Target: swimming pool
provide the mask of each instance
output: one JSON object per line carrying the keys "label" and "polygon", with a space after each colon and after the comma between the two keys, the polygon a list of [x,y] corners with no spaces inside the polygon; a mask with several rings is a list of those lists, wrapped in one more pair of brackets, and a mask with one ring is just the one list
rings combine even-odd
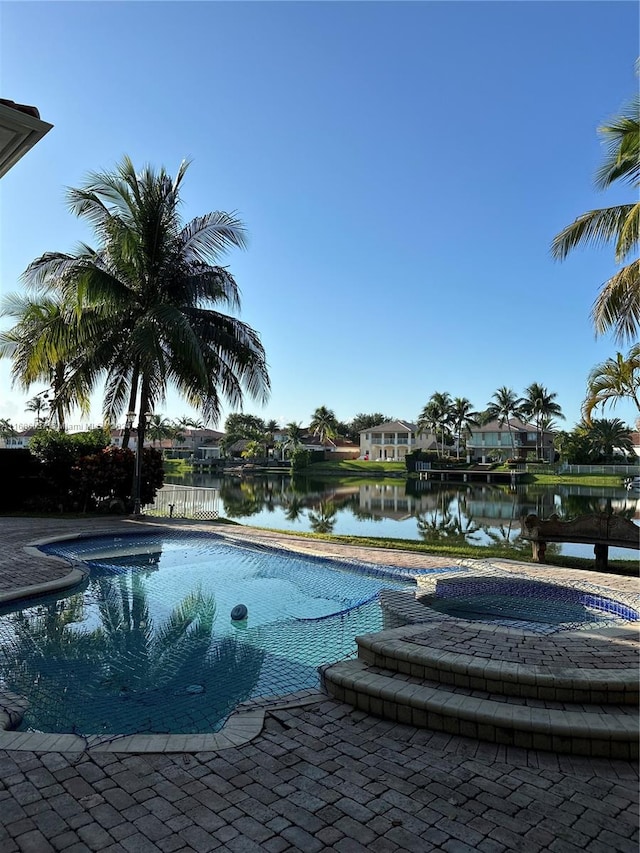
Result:
{"label": "swimming pool", "polygon": [[[40,546],[43,551],[90,569],[82,588],[63,597],[17,603],[0,614],[0,688],[27,698],[28,705],[18,729],[87,734],[186,733],[218,731],[238,704],[252,698],[281,695],[319,686],[318,666],[356,654],[355,635],[384,628],[378,597],[382,589],[413,590],[417,576],[439,570],[409,570],[327,559],[232,542],[212,533],[166,533],[84,538]],[[231,619],[231,612],[240,603],[247,607],[247,619]]]}
{"label": "swimming pool", "polygon": [[469,621],[478,621],[517,627],[525,627],[534,632],[550,632],[557,629],[571,630],[640,620],[638,609],[625,601],[615,599],[596,588],[590,589],[588,584],[573,586],[524,578],[469,575],[465,577],[454,577],[436,581],[432,594],[421,597],[419,602],[440,613]]}

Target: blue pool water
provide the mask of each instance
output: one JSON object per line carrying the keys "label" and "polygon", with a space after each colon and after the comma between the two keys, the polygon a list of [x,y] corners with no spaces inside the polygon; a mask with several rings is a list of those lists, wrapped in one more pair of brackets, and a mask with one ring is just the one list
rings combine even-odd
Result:
{"label": "blue pool water", "polygon": [[[318,685],[318,666],[356,654],[355,635],[383,628],[383,615],[377,598],[382,589],[410,589],[421,572],[314,558],[278,550],[233,544],[211,534],[158,534],[69,540],[42,546],[42,550],[90,569],[84,587],[65,597],[26,602],[0,614],[0,688],[26,698],[29,704],[19,728],[85,734],[129,734],[139,732],[187,733],[219,730],[238,704],[251,698],[281,695]],[[232,621],[230,612],[238,603],[247,606],[248,619]]]}
{"label": "blue pool water", "polygon": [[638,620],[640,616],[637,609],[624,601],[618,601],[587,585],[578,587],[513,577],[470,576],[437,580],[434,594],[422,599],[422,603],[436,611],[465,620],[489,622],[496,624],[519,626],[548,633],[557,625],[564,630],[574,630],[592,626],[611,625]]}

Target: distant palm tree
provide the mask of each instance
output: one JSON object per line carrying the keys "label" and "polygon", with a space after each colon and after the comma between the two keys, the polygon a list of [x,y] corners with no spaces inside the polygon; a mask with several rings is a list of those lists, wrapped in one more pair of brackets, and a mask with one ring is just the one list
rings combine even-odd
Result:
{"label": "distant palm tree", "polygon": [[486,411],[488,416],[497,420],[501,426],[507,425],[514,458],[516,455],[516,450],[514,437],[511,422],[511,418],[520,417],[522,413],[523,399],[517,396],[513,390],[505,386],[501,386],[492,396],[492,402],[489,402]]}
{"label": "distant palm tree", "polygon": [[612,419],[593,419],[590,424],[584,424],[580,427],[586,435],[594,455],[606,462],[613,460],[618,450],[626,454],[633,454],[633,444],[630,430],[619,418]]}
{"label": "distant palm tree", "polygon": [[564,419],[560,405],[554,402],[557,396],[556,392],[550,392],[541,384],[533,382],[525,390],[525,396],[521,408],[522,413],[529,418],[533,418],[536,426],[536,458],[540,458],[542,454],[542,423],[546,418],[547,424],[551,417]]}
{"label": "distant palm tree", "polygon": [[434,407],[437,414],[437,427],[440,431],[442,455],[444,458],[445,450],[445,440],[451,426],[452,402],[450,395],[446,392],[435,392],[431,397],[429,402]]}
{"label": "distant palm tree", "polygon": [[297,449],[302,444],[303,430],[300,424],[295,422],[290,422],[286,427],[286,431],[285,448],[289,448],[292,451]]}
{"label": "distant palm tree", "polygon": [[156,442],[162,443],[165,438],[171,438],[175,431],[173,424],[168,418],[158,414],[154,414],[149,418],[147,426],[147,432],[155,448]]}
{"label": "distant palm tree", "polygon": [[572,250],[581,245],[611,243],[615,246],[615,262],[624,265],[603,286],[593,306],[591,315],[597,335],[613,330],[615,339],[620,342],[636,337],[640,328],[640,263],[638,259],[628,260],[637,251],[640,228],[640,203],[637,198],[640,174],[640,99],[637,94],[624,108],[621,113],[599,128],[608,149],[606,159],[596,174],[596,186],[604,190],[618,180],[632,185],[635,198],[634,202],[586,212],[557,234],[552,243],[551,252],[556,259],[563,260]]}
{"label": "distant palm tree", "polygon": [[24,410],[35,413],[36,427],[42,427],[47,420],[41,415],[49,409],[48,398],[48,392],[44,391],[37,394],[26,403]]}
{"label": "distant palm tree", "polygon": [[327,439],[333,439],[336,435],[336,426],[337,422],[336,417],[333,411],[324,406],[320,406],[314,412],[311,419],[310,427],[314,435],[318,437],[322,444]]}
{"label": "distant palm tree", "polygon": [[265,424],[264,441],[265,459],[268,455],[269,449],[274,447],[274,443],[275,439],[274,434],[279,430],[279,425],[275,419],[271,419]]}
{"label": "distant palm tree", "polygon": [[478,413],[473,411],[471,402],[466,398],[457,397],[453,401],[451,406],[450,415],[451,424],[455,430],[456,440],[456,458],[460,459],[460,449],[461,437],[463,433],[469,431],[470,426],[474,426],[478,425]]}
{"label": "distant palm tree", "polygon": [[440,421],[440,411],[434,402],[429,401],[422,410],[417,421],[417,436],[432,433],[436,438],[436,452],[439,456],[439,450],[437,440],[437,433]]}
{"label": "distant palm tree", "polygon": [[202,420],[194,418],[190,416],[182,416],[177,418],[175,422],[176,427],[181,430],[192,429],[204,429],[204,424]]}
{"label": "distant palm tree", "polygon": [[626,359],[619,351],[615,358],[611,358],[600,364],[596,365],[590,373],[587,382],[587,395],[582,406],[582,415],[587,424],[591,422],[592,411],[597,407],[604,407],[608,404],[613,408],[619,400],[631,399],[640,413],[640,344],[636,344],[631,349]]}

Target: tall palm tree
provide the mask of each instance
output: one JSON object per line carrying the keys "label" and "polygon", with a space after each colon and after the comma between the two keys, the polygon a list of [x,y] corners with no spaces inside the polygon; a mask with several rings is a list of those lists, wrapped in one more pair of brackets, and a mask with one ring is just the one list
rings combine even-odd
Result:
{"label": "tall palm tree", "polygon": [[173,180],[163,168],[157,171],[148,166],[137,172],[128,156],[113,171],[90,175],[84,187],[68,190],[68,207],[92,226],[100,243],[97,251],[83,244],[76,254],[47,253],[31,263],[23,275],[26,284],[37,291],[57,290],[70,305],[75,300],[79,313],[94,306],[99,308],[78,369],[91,386],[106,376],[103,409],[106,419],[115,423],[122,411],[138,412],[138,446],[144,446],[145,414],[164,402],[168,385],[174,386],[207,421],[219,420],[223,398],[234,408],[242,408],[245,393],[264,404],[270,390],[264,349],[255,330],[236,318],[219,310],[219,306],[237,311],[240,306],[239,290],[233,276],[216,261],[229,247],[246,247],[244,226],[234,215],[222,212],[207,213],[183,225],[179,214],[180,188],[189,163],[183,162]]}
{"label": "tall palm tree", "polygon": [[544,419],[548,423],[552,417],[564,419],[560,405],[554,401],[557,396],[556,392],[549,392],[547,388],[539,383],[533,382],[525,390],[525,396],[521,408],[523,414],[529,418],[533,418],[536,426],[536,458],[540,458],[542,454],[542,424]]}
{"label": "tall palm tree", "polygon": [[333,411],[324,406],[320,406],[314,412],[311,419],[310,427],[314,435],[318,437],[321,443],[328,439],[333,439],[336,435],[336,417]]}
{"label": "tall palm tree", "polygon": [[463,432],[467,432],[471,426],[478,425],[478,413],[472,410],[472,403],[465,397],[457,397],[452,401],[450,413],[451,424],[455,430],[456,440],[456,458],[460,459],[460,445]]}
{"label": "tall palm tree", "polygon": [[629,352],[626,358],[619,351],[615,358],[611,358],[595,366],[590,373],[587,380],[587,394],[582,406],[582,416],[586,423],[590,424],[593,410],[597,407],[604,407],[608,404],[613,408],[619,400],[631,399],[640,413],[640,344],[636,344]]}
{"label": "tall palm tree", "polygon": [[515,457],[516,453],[515,441],[512,428],[511,419],[515,417],[519,417],[522,413],[523,399],[517,396],[513,390],[505,386],[501,386],[492,396],[492,403],[490,400],[486,410],[488,416],[498,420],[500,426],[507,425],[509,433],[513,454]]}
{"label": "tall palm tree", "polygon": [[603,190],[618,180],[632,185],[636,199],[633,203],[592,210],[582,215],[554,237],[551,249],[554,258],[562,260],[574,249],[581,245],[615,244],[615,263],[623,266],[603,285],[590,313],[597,335],[612,330],[617,341],[633,340],[640,329],[640,260],[631,258],[637,251],[640,228],[640,204],[637,200],[637,189],[640,184],[640,100],[637,94],[623,109],[620,115],[616,116],[598,129],[605,142],[607,154],[596,175],[596,186]]}

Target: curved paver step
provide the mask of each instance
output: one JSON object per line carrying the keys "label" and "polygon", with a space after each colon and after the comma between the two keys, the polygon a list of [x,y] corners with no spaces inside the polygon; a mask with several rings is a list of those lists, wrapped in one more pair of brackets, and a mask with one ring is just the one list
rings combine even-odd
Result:
{"label": "curved paver step", "polygon": [[466,695],[450,691],[446,685],[430,686],[405,680],[400,676],[372,671],[363,660],[338,661],[322,670],[322,684],[328,694],[365,712],[402,723],[492,742],[572,754],[630,759],[638,757],[638,714],[613,708],[607,713],[578,710],[553,710]]}
{"label": "curved paver step", "polygon": [[[453,644],[454,650],[444,647],[442,626],[417,625],[357,636],[358,657],[369,665],[430,681],[507,696],[516,696],[549,701],[638,706],[640,691],[640,679],[637,665],[613,668],[614,659],[606,658],[605,651],[585,656],[582,666],[578,665],[571,645],[580,644],[583,648],[589,639],[598,644],[597,635],[579,634],[575,637],[529,637],[507,629],[486,631],[483,639],[491,641],[486,651],[496,658],[465,652],[465,628],[458,626],[458,642]],[[531,642],[539,653],[545,653],[544,645],[553,643],[554,648],[549,650],[547,662],[528,663],[527,646]],[[511,660],[504,660],[505,644],[509,644]],[[634,631],[621,632],[621,637],[638,637]],[[470,642],[482,630],[477,628],[468,637]],[[524,651],[520,657],[514,653],[521,645]],[[632,655],[626,663],[631,664],[634,659]]]}

